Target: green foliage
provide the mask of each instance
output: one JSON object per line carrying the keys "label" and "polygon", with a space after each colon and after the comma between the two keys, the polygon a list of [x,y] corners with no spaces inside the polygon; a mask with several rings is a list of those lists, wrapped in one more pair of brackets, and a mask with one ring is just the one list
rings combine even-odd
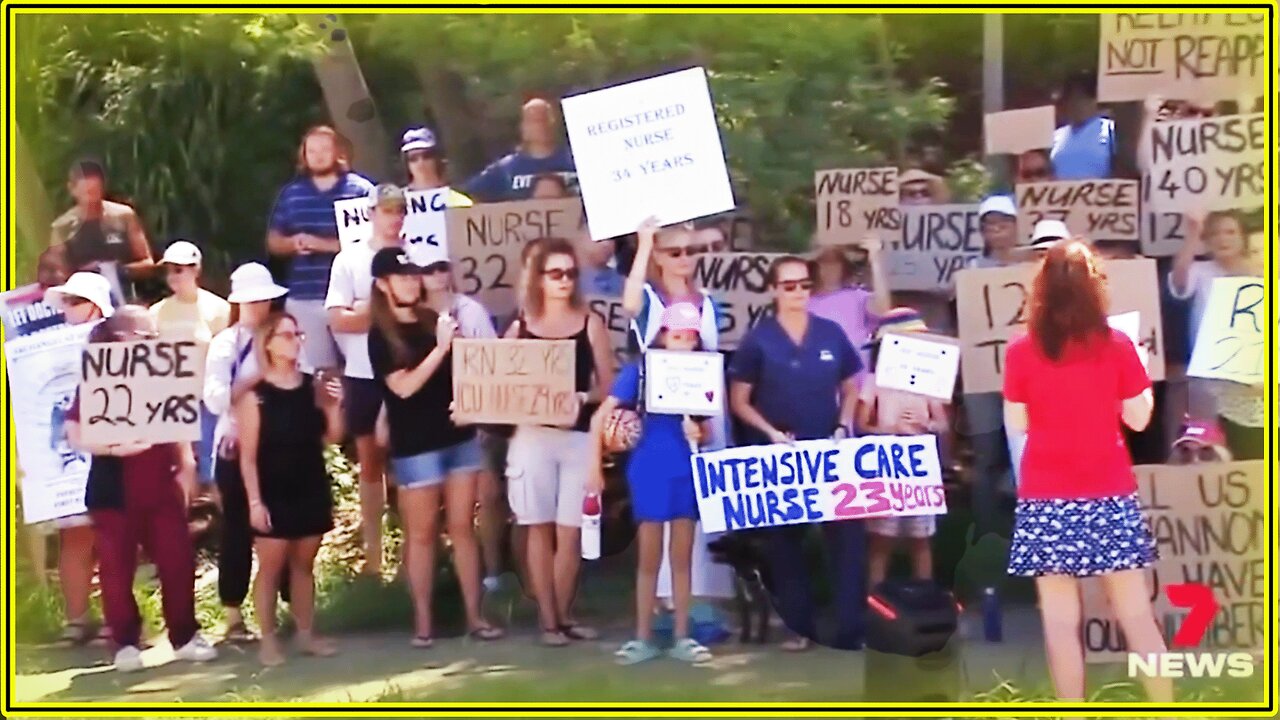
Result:
{"label": "green foliage", "polygon": [[56,584],[41,585],[28,576],[19,576],[15,594],[16,604],[14,608],[16,637],[18,644],[41,644],[51,642],[57,639],[61,632],[64,620],[61,598]]}

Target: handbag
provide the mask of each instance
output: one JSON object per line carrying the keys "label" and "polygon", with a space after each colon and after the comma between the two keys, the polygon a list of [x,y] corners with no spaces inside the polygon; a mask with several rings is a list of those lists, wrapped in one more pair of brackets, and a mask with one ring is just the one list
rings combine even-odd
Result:
{"label": "handbag", "polygon": [[645,409],[646,376],[643,356],[638,363],[639,375],[636,406],[635,410],[619,407],[614,409],[605,421],[604,449],[611,454],[619,454],[632,451],[639,442]]}

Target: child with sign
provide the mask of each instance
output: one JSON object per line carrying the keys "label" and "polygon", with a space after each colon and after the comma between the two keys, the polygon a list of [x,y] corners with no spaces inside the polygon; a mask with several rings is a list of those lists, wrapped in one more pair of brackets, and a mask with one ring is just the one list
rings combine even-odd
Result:
{"label": "child with sign", "polygon": [[[670,526],[670,559],[673,576],[676,642],[668,652],[671,657],[689,662],[702,662],[711,659],[710,651],[688,635],[692,587],[692,562],[696,523],[698,516],[690,459],[697,446],[710,436],[709,423],[684,416],[644,412],[643,358],[622,368],[610,394],[593,419],[592,470],[587,492],[600,494],[603,490],[602,452],[605,446],[617,448],[616,438],[608,437],[625,424],[608,422],[618,408],[635,408],[641,417],[641,432],[630,454],[626,472],[634,517],[638,525],[639,556],[636,580],[636,638],[624,644],[616,653],[619,663],[629,665],[659,657],[661,651],[651,642],[658,576],[663,554],[665,524]],[[700,312],[691,303],[677,303],[662,311],[661,330],[653,346],[676,351],[692,351],[699,348]]]}
{"label": "child with sign", "polygon": [[[873,372],[867,375],[862,382],[857,413],[857,426],[862,433],[896,435],[942,434],[950,426],[947,411],[942,401],[922,394],[878,386]],[[908,538],[914,578],[932,579],[931,537],[936,533],[935,515],[917,515],[868,519],[869,547],[868,569],[870,586],[874,587],[885,579],[890,558],[898,539]],[[909,308],[894,308],[881,319],[871,349],[873,365],[879,358],[880,347],[886,335],[925,332],[929,330],[916,310]]]}

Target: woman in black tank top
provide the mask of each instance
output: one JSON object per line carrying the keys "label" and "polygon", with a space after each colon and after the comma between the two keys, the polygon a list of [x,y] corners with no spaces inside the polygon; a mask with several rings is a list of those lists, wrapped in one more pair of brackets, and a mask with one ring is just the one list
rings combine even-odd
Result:
{"label": "woman in black tank top", "polygon": [[577,281],[579,268],[572,244],[562,239],[545,239],[532,257],[520,313],[505,337],[535,339],[572,339],[575,344],[575,387],[585,400],[572,428],[518,426],[507,453],[508,499],[518,524],[527,527],[528,581],[538,603],[543,645],[564,646],[572,639],[595,639],[597,632],[574,621],[571,609],[581,557],[580,529],[587,474],[590,418],[612,386],[614,374],[613,356],[605,324],[587,308]]}

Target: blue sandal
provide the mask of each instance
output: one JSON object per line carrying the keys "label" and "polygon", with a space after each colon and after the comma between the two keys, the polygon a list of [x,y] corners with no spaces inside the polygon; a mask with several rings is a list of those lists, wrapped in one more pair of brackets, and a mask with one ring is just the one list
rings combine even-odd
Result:
{"label": "blue sandal", "polygon": [[713,655],[707,648],[691,638],[683,638],[675,643],[668,653],[671,658],[691,663],[707,662],[713,659]]}
{"label": "blue sandal", "polygon": [[622,645],[620,649],[614,653],[619,665],[631,665],[657,658],[661,655],[661,651],[650,643],[640,640],[631,640]]}

